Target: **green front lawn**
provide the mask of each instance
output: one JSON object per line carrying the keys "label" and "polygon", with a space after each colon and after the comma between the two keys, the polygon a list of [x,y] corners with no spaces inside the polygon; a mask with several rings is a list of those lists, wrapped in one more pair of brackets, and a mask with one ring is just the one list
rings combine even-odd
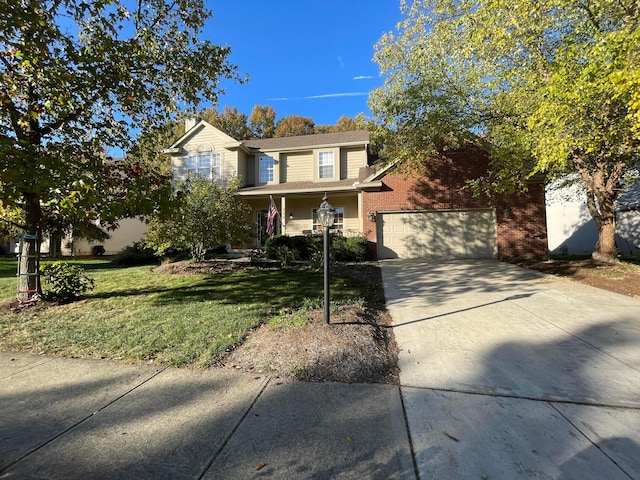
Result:
{"label": "green front lawn", "polygon": [[[6,312],[0,315],[0,350],[17,350],[59,355],[118,359],[128,361],[152,361],[160,364],[208,366],[214,364],[228,348],[242,340],[248,330],[258,325],[260,321],[284,308],[297,308],[308,298],[322,296],[323,272],[307,270],[242,270],[211,275],[174,275],[153,273],[150,266],[127,268],[111,267],[107,260],[82,261],[87,274],[95,279],[96,288],[83,299],[70,304],[55,306],[39,311],[34,307],[24,309],[19,313]],[[371,295],[365,284],[351,278],[334,275],[331,282],[332,300],[343,300]],[[0,258],[0,301],[7,302],[16,297],[15,260]]]}

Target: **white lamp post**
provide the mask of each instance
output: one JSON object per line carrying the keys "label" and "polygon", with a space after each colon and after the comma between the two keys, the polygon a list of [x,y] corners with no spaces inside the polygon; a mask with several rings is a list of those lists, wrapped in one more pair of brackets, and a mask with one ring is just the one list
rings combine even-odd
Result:
{"label": "white lamp post", "polygon": [[335,219],[335,209],[328,203],[326,193],[317,212],[317,216],[320,223],[324,228],[324,240],[323,244],[324,248],[324,317],[325,323],[330,324],[330,305],[329,282],[329,229],[333,226]]}

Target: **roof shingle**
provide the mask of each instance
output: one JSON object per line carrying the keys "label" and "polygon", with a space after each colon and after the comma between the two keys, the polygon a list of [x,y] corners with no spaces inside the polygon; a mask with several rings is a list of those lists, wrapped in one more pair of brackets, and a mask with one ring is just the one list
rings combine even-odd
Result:
{"label": "roof shingle", "polygon": [[282,150],[291,149],[295,149],[325,145],[335,145],[359,143],[364,144],[369,144],[369,132],[365,130],[352,131],[329,133],[284,137],[261,139],[255,139],[242,141],[243,145],[249,148],[260,149],[277,149]]}

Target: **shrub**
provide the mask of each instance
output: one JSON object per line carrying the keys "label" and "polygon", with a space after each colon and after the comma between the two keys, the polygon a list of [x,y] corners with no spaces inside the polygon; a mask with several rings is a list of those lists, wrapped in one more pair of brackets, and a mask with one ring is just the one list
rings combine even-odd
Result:
{"label": "shrub", "polygon": [[257,248],[251,250],[250,255],[251,265],[254,266],[263,266],[267,257],[264,249]]}
{"label": "shrub", "polygon": [[208,250],[205,255],[205,259],[214,259],[226,256],[228,253],[226,246],[227,245],[222,245],[215,247]]}
{"label": "shrub", "polygon": [[295,255],[298,260],[309,260],[310,256],[310,248],[309,237],[301,235],[290,237],[290,247],[293,251]]}
{"label": "shrub", "polygon": [[351,258],[350,261],[355,261],[359,262],[367,260],[369,257],[369,247],[368,240],[362,236],[348,237],[346,243],[346,248]]}
{"label": "shrub", "polygon": [[330,246],[331,256],[333,261],[340,261],[342,262],[350,260],[350,255],[347,249],[347,241],[346,237],[335,235],[331,235],[331,240]]}
{"label": "shrub", "polygon": [[145,246],[144,242],[137,242],[132,245],[126,247],[113,257],[111,261],[112,265],[123,267],[143,265],[154,264],[158,263],[158,259],[155,255],[153,249]]}
{"label": "shrub", "polygon": [[105,249],[103,245],[95,245],[93,246],[92,247],[92,255],[100,256],[105,254]]}
{"label": "shrub", "polygon": [[[310,261],[312,267],[323,266],[323,235],[305,236],[284,236],[280,235],[267,239],[265,249],[267,258],[280,260],[284,266],[294,260],[303,260]],[[330,261],[348,262],[353,261],[366,261],[369,254],[369,246],[366,238],[359,236],[349,238],[337,235],[330,235]]]}
{"label": "shrub", "polygon": [[289,236],[283,235],[276,235],[276,236],[268,238],[265,243],[265,249],[267,258],[272,259],[278,259],[278,252],[282,247],[286,247],[291,250],[291,241]]}
{"label": "shrub", "polygon": [[323,235],[315,235],[313,236],[307,237],[309,257],[309,261],[317,263],[318,259],[321,267],[323,263]]}
{"label": "shrub", "polygon": [[43,297],[46,299],[56,300],[62,302],[68,302],[88,291],[94,289],[94,280],[84,274],[84,270],[79,266],[64,262],[54,262],[54,263],[42,265],[40,271],[44,286],[43,291]]}
{"label": "shrub", "polygon": [[281,265],[284,266],[290,265],[292,263],[296,260],[295,252],[288,247],[289,246],[283,245],[279,245],[275,250],[274,254],[276,260],[280,261]]}

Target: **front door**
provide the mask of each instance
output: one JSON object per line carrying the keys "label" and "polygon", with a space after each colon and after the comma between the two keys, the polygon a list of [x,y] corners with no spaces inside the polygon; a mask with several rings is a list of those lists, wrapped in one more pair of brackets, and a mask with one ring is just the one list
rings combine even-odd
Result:
{"label": "front door", "polygon": [[257,216],[256,228],[257,232],[256,236],[257,242],[257,246],[260,247],[264,246],[265,242],[268,237],[267,230],[268,214],[268,210],[258,211]]}

